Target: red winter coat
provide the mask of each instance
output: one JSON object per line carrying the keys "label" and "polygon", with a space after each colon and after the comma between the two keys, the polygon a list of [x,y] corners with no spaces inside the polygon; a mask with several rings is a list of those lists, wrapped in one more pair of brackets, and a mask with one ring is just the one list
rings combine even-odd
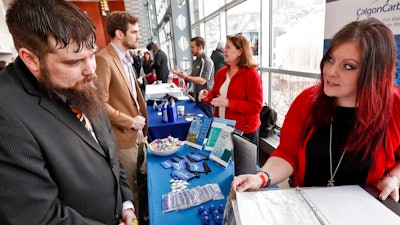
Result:
{"label": "red winter coat", "polygon": [[[263,93],[262,84],[260,76],[255,68],[241,67],[236,74],[232,78],[227,93],[227,97],[229,100],[229,107],[226,108],[225,115],[225,119],[235,120],[236,122],[235,128],[244,132],[245,133],[251,133],[256,131],[261,124],[259,113],[261,112],[263,101]],[[207,104],[210,104],[211,100],[219,95],[220,86],[226,81],[226,74],[229,66],[223,66],[216,74],[214,78],[214,84],[207,97],[202,101]],[[214,116],[219,118],[217,106],[214,110]]]}

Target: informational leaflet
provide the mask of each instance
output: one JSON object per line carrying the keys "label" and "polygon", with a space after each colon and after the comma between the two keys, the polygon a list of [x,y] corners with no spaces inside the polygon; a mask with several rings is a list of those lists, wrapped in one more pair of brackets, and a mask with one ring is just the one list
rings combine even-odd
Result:
{"label": "informational leaflet", "polygon": [[236,123],[236,121],[235,120],[231,120],[219,118],[213,118],[209,132],[209,134],[204,149],[208,151],[212,151],[224,127],[227,126],[234,127]]}
{"label": "informational leaflet", "polygon": [[189,128],[188,134],[186,138],[185,144],[192,147],[199,149],[203,149],[202,148],[212,121],[212,118],[209,118],[205,116],[201,116],[195,115],[193,120]]}
{"label": "informational leaflet", "polygon": [[232,138],[231,135],[234,130],[234,128],[230,126],[224,125],[219,133],[217,140],[216,140],[209,158],[215,161],[225,167],[229,164],[229,162],[231,159],[233,146],[232,142]]}

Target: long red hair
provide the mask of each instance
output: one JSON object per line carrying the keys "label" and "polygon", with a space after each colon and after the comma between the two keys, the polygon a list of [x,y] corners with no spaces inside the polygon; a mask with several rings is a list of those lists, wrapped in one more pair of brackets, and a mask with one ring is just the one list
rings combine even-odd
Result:
{"label": "long red hair", "polygon": [[[362,62],[360,74],[357,84],[356,111],[356,125],[347,142],[346,151],[356,153],[362,153],[364,161],[370,160],[376,156],[380,146],[384,143],[386,129],[392,112],[394,97],[394,85],[396,61],[397,56],[396,51],[396,45],[393,34],[389,28],[380,21],[372,17],[359,21],[355,21],[350,23],[344,27],[332,38],[320,64],[320,68],[322,75],[325,62],[326,62],[335,48],[345,42],[354,42],[358,43],[361,54],[361,60]],[[327,125],[331,122],[331,118],[335,116],[336,106],[336,98],[325,95],[323,90],[324,80],[321,74],[320,84],[316,90],[314,102],[310,112],[312,122],[311,126],[317,129]]]}

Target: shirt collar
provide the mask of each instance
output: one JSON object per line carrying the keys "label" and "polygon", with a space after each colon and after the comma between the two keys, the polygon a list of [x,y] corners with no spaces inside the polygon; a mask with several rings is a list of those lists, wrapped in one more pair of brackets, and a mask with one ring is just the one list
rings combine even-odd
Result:
{"label": "shirt collar", "polygon": [[113,47],[121,61],[125,58],[125,54],[127,53],[122,53],[120,49],[113,43],[111,41],[111,46]]}

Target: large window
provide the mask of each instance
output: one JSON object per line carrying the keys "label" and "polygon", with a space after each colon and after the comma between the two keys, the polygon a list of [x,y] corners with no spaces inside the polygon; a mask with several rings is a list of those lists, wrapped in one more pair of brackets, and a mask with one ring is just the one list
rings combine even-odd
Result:
{"label": "large window", "polygon": [[223,39],[221,39],[220,24],[220,17],[219,15],[205,22],[205,35],[204,37],[206,41],[206,47],[205,45],[206,54],[210,56],[213,50],[215,49],[218,42],[219,41]]}
{"label": "large window", "polygon": [[323,39],[325,15],[325,0],[304,0],[300,1],[290,0],[225,0],[226,5],[221,5],[223,1],[199,0],[191,0],[189,5],[191,6],[192,34],[203,36],[208,44],[207,53],[211,53],[220,37],[224,40],[224,36],[239,33],[247,37],[251,43],[254,56],[260,65],[260,74],[263,80],[264,100],[278,111],[278,125],[282,125],[284,117],[295,97],[304,89],[318,82],[319,64],[323,54]]}
{"label": "large window", "polygon": [[207,16],[214,12],[220,8],[220,6],[224,5],[224,0],[200,0],[198,1],[202,1],[203,5],[204,16]]}
{"label": "large window", "polygon": [[[254,33],[260,33],[260,0],[248,0],[228,10],[226,14],[227,18],[227,34],[230,35],[239,33],[243,33],[247,34],[251,32]],[[250,36],[247,37],[250,38]]]}
{"label": "large window", "polygon": [[[294,99],[301,91],[308,87],[317,83],[317,74],[313,78],[312,74],[304,73],[303,72],[319,73],[319,63],[323,54],[323,40],[325,9],[325,0],[304,0],[300,1],[284,0],[273,0],[271,15],[272,23],[271,36],[271,56],[270,66],[265,66],[280,70],[267,73],[263,72],[263,80],[270,80],[267,92],[264,96],[268,96],[269,104],[278,111],[278,125],[282,125],[286,113]],[[296,72],[288,74],[283,70],[295,71],[299,71],[298,75]]]}
{"label": "large window", "polygon": [[248,0],[228,10],[226,14],[227,20],[227,35],[237,34],[241,34],[246,37],[249,41],[253,50],[255,58],[258,62],[258,57],[259,53],[258,48],[260,35],[261,31],[260,24],[261,20],[260,19],[260,4],[261,4],[260,0]]}
{"label": "large window", "polygon": [[325,0],[304,0],[300,1],[284,0],[274,0],[272,7],[272,52],[273,56],[272,67],[291,70],[314,71],[318,71],[319,67],[319,62],[322,55],[323,47],[324,15]]}

